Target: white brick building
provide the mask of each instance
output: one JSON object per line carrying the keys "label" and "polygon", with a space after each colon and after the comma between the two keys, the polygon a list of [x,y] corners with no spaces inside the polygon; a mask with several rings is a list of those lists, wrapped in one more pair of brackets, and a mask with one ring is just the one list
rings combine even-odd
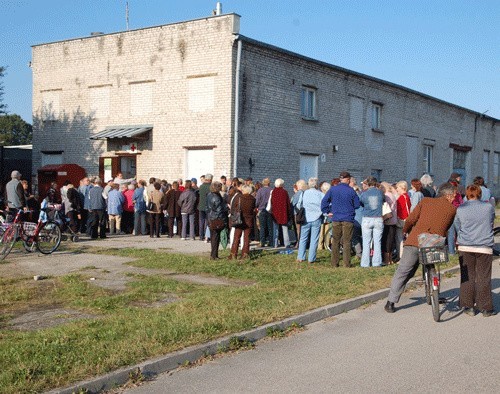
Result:
{"label": "white brick building", "polygon": [[461,172],[468,182],[476,175],[484,176],[490,188],[499,196],[500,141],[498,120],[394,84],[318,61],[239,35],[239,15],[228,14],[161,26],[33,46],[33,104],[34,124],[33,159],[34,172],[42,165],[62,162],[79,164],[92,173],[109,178],[119,170],[143,178],[154,176],[169,179],[198,177],[207,171],[219,176],[283,177],[288,187],[297,179],[316,175],[323,180],[329,180],[345,169],[361,178],[371,174],[390,182],[419,176],[426,172],[433,174],[437,183],[445,181],[452,171]]}

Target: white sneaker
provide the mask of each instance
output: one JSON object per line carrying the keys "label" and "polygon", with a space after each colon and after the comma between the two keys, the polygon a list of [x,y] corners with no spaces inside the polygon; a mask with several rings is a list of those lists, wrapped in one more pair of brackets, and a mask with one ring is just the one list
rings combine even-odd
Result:
{"label": "white sneaker", "polygon": [[181,240],[186,240],[186,238],[181,238]]}

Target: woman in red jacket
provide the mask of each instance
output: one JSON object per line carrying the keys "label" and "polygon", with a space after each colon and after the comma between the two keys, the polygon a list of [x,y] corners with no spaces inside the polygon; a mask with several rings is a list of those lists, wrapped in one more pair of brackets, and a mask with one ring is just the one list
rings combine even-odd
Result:
{"label": "woman in red jacket", "polygon": [[399,196],[397,200],[397,214],[398,220],[396,226],[397,226],[396,233],[396,246],[398,249],[400,259],[403,251],[402,245],[403,243],[403,234],[402,230],[406,219],[409,215],[411,210],[411,201],[409,196],[407,192],[408,186],[407,181],[401,181],[396,184],[396,191]]}
{"label": "woman in red jacket", "polygon": [[283,188],[284,184],[284,179],[278,178],[275,182],[275,188],[272,190],[270,199],[271,201],[271,212],[274,223],[273,230],[274,228],[274,247],[277,248],[279,239],[279,226],[281,226],[283,234],[283,242],[285,247],[289,247],[288,223],[291,216],[291,207],[290,198],[287,191]]}

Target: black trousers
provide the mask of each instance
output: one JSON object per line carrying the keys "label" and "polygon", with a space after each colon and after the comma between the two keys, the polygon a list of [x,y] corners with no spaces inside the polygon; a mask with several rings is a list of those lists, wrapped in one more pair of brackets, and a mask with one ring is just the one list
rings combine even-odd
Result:
{"label": "black trousers", "polygon": [[91,238],[95,239],[99,236],[101,238],[106,238],[106,212],[103,210],[90,210],[91,226],[91,232],[90,234]]}
{"label": "black trousers", "polygon": [[155,236],[159,237],[160,233],[160,220],[163,214],[159,213],[150,213],[150,235],[151,237]]}
{"label": "black trousers", "polygon": [[219,247],[220,243],[220,235],[222,230],[218,230],[210,229],[211,250],[211,258],[215,259],[219,257],[218,254]]}

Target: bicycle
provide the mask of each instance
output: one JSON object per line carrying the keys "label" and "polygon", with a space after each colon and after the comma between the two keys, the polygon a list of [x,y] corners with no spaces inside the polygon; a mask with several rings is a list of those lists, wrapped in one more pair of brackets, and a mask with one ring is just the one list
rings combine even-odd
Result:
{"label": "bicycle", "polygon": [[21,221],[21,216],[24,211],[18,210],[12,223],[8,223],[0,239],[0,260],[3,260],[11,251],[14,245],[18,240],[22,240],[24,248],[28,251],[33,251],[35,247],[41,254],[51,254],[59,247],[61,240],[61,231],[57,223],[51,220],[47,221],[38,220],[37,223]]}
{"label": "bicycle", "polygon": [[426,303],[432,306],[432,312],[434,321],[439,322],[440,320],[439,300],[440,282],[440,273],[439,264],[449,262],[447,246],[434,246],[432,247],[419,247],[419,261],[422,266],[422,277],[425,287],[425,295]]}

